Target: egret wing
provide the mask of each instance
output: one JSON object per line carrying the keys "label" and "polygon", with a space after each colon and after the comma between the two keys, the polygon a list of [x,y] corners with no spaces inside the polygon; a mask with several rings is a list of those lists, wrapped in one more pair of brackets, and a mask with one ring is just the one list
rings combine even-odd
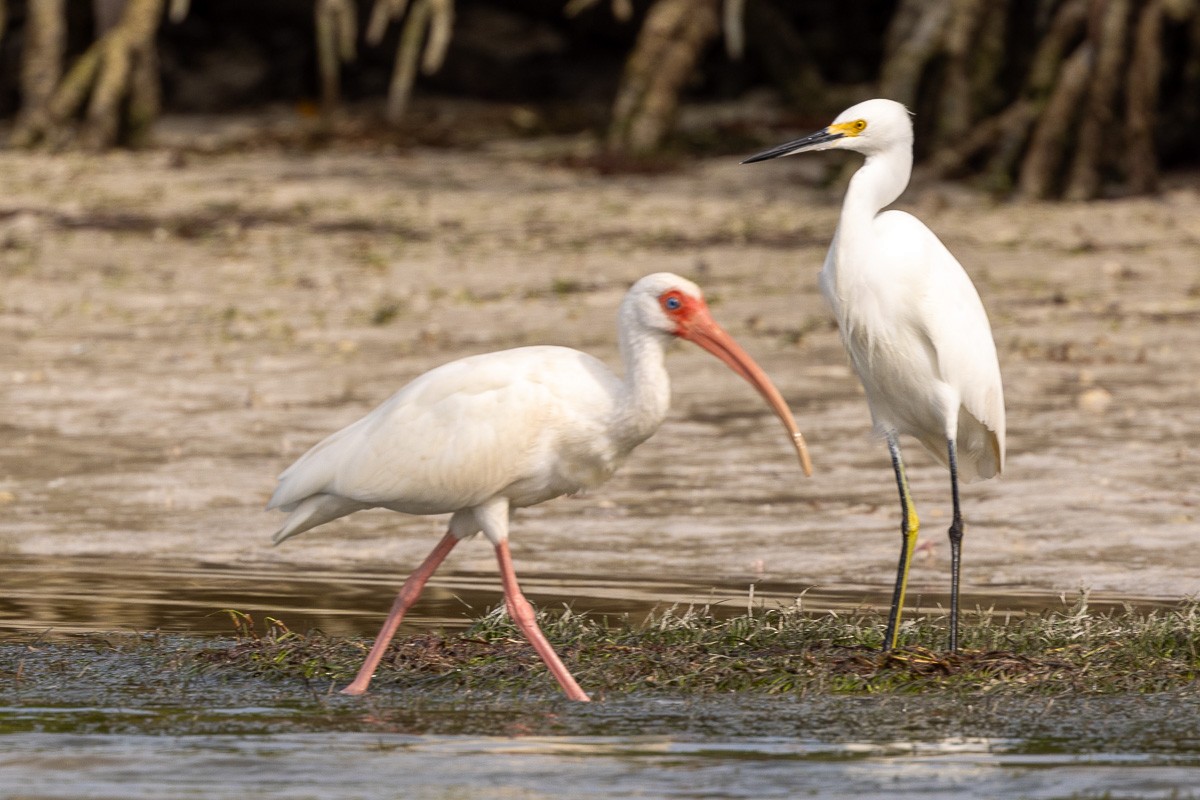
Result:
{"label": "egret wing", "polygon": [[1006,423],[1002,383],[997,354],[987,313],[975,287],[959,262],[932,232],[928,232],[929,240],[926,257],[930,266],[929,279],[922,307],[923,324],[937,355],[937,365],[941,379],[957,393],[962,406],[972,419],[964,419],[961,414],[956,439],[961,454],[960,461],[973,460],[974,464],[964,464],[964,479],[970,479],[974,470],[980,477],[987,477],[1002,470],[1004,460]]}

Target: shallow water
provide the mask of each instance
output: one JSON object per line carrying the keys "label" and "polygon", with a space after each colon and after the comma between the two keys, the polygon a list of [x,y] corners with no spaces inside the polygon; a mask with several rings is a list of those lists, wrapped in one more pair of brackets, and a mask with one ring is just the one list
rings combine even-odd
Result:
{"label": "shallow water", "polygon": [[[1200,755],[1195,726],[1137,749],[1124,737],[1156,713],[1169,718],[1177,698],[1147,698],[1145,710],[1121,701],[1064,704],[1051,715],[1052,703],[1016,706],[1024,721],[1009,720],[1003,735],[979,736],[971,731],[989,723],[917,701],[891,709],[877,700],[716,699],[692,701],[632,697],[587,708],[552,700],[479,700],[476,708],[443,700],[397,714],[385,699],[359,713],[309,707],[208,708],[197,734],[184,733],[178,709],[0,707],[1,729],[26,732],[2,737],[0,777],[10,796],[37,798],[285,797],[290,798],[343,798],[397,796],[409,798],[515,797],[678,798],[858,797],[1047,798],[1088,797],[1187,798],[1199,796]],[[1061,722],[1058,728],[1035,722],[1040,712]],[[207,725],[224,726],[230,733],[213,733]]]}
{"label": "shallow water", "polygon": [[[373,636],[404,577],[393,572],[339,569],[299,569],[278,565],[193,564],[92,557],[54,558],[13,556],[6,559],[0,606],[0,630],[69,633],[116,631],[159,631],[197,634],[231,633],[228,609],[248,613],[258,621],[269,616],[300,632],[318,629],[337,636]],[[523,589],[534,603],[547,609],[567,606],[580,613],[627,615],[636,622],[652,611],[691,606],[706,607],[716,616],[744,614],[748,607],[790,607],[798,603],[813,613],[888,606],[891,588],[882,585],[840,586],[836,589],[777,581],[655,580],[631,577],[532,573],[521,577]],[[404,624],[409,627],[464,627],[502,601],[498,577],[493,572],[449,572],[436,574]],[[998,614],[1019,614],[1073,604],[1076,595],[1014,590],[1001,595],[964,593],[963,608],[993,609]],[[1146,609],[1173,604],[1173,600],[1090,593],[1089,606],[1095,610],[1128,605]],[[938,611],[946,605],[944,596],[916,594],[919,609]]]}
{"label": "shallow water", "polygon": [[490,797],[665,798],[884,798],[907,797],[990,798],[1136,797],[1180,799],[1200,796],[1186,787],[1197,778],[1200,755],[1168,757],[1121,753],[1077,755],[1023,751],[1021,743],[983,739],[925,743],[841,744],[766,738],[724,743],[681,742],[659,737],[532,737],[523,739],[443,736],[285,734],[250,737],[216,736],[29,736],[11,744],[0,758],[0,772],[9,791],[26,798],[155,798],[189,796],[216,798]]}

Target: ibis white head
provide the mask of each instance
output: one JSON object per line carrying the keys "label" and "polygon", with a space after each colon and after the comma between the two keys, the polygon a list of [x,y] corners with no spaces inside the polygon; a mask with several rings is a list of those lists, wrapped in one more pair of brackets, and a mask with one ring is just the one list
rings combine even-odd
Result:
{"label": "ibis white head", "polygon": [[665,339],[672,337],[686,338],[683,333],[683,325],[696,314],[697,308],[706,316],[707,308],[701,289],[693,282],[674,274],[662,272],[648,275],[638,280],[628,291],[622,304],[622,316],[631,320],[637,326]]}
{"label": "ibis white head", "polygon": [[805,442],[785,401],[765,373],[745,350],[713,319],[700,288],[691,281],[670,273],[654,273],[639,280],[630,288],[622,305],[621,315],[623,319],[632,318],[638,327],[661,338],[676,337],[693,342],[718,358],[753,386],[767,402],[789,432],[805,474],[811,476],[812,466]]}
{"label": "ibis white head", "polygon": [[872,99],[857,104],[843,111],[831,124],[819,131],[752,156],[741,163],[752,163],[804,152],[834,149],[852,150],[868,156],[883,152],[901,149],[911,151],[913,132],[909,112],[901,103],[885,99]]}

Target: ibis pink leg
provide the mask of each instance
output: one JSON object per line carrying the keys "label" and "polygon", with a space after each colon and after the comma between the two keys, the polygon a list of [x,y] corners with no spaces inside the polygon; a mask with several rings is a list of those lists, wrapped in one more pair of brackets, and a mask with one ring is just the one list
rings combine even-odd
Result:
{"label": "ibis pink leg", "polygon": [[507,540],[503,540],[495,547],[508,611],[510,616],[533,646],[569,699],[577,701],[589,702],[590,698],[581,688],[561,660],[537,624],[534,610],[521,591],[516,579]]}
{"label": "ibis pink leg", "polygon": [[416,601],[425,585],[434,572],[458,542],[458,538],[452,533],[448,532],[425,560],[408,578],[398,593],[391,610],[367,657],[353,682],[340,691],[344,695],[360,695],[365,692],[372,677],[405,614]]}

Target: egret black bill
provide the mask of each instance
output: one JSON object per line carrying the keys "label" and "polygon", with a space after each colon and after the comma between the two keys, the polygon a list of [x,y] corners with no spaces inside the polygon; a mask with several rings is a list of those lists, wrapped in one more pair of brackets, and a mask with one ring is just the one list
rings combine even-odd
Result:
{"label": "egret black bill", "polygon": [[755,163],[805,151],[817,145],[841,138],[846,134],[826,128],[822,130],[801,138],[775,147],[752,156],[741,162],[743,164]]}

